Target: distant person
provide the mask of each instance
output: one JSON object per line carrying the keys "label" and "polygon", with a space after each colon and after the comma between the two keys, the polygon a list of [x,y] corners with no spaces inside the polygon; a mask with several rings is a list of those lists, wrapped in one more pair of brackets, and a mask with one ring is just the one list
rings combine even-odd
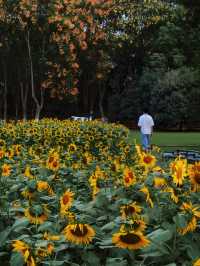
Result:
{"label": "distant person", "polygon": [[147,108],[144,108],[143,114],[139,117],[138,123],[138,127],[139,127],[141,132],[142,146],[145,151],[148,151],[150,148],[150,138],[152,134],[153,130],[154,122],[152,116],[148,114],[148,112]]}
{"label": "distant person", "polygon": [[93,109],[92,111],[91,109],[89,116],[89,121],[92,121],[94,117]]}
{"label": "distant person", "polygon": [[108,118],[104,116],[102,118],[101,116],[101,121],[105,123],[108,123]]}

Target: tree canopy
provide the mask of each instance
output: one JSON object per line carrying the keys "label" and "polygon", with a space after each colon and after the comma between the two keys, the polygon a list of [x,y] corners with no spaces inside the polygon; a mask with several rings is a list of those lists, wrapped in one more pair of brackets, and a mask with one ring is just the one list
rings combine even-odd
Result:
{"label": "tree canopy", "polygon": [[107,1],[99,0],[55,0],[51,1],[39,0],[0,0],[0,60],[1,66],[0,70],[1,118],[38,118],[42,116],[69,116],[73,114],[86,114],[93,110],[96,116],[107,116],[114,121],[135,121],[144,106],[148,105],[158,124],[162,127],[168,126],[181,128],[198,120],[200,92],[199,94],[199,85],[200,45],[199,47],[200,25],[199,13],[200,5],[197,1],[177,0],[164,1],[160,0],[111,0]]}

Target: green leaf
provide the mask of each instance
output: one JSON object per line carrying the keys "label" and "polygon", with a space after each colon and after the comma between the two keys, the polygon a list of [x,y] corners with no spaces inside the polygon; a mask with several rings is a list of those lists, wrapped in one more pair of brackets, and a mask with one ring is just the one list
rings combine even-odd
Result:
{"label": "green leaf", "polygon": [[[141,256],[150,257],[159,257],[164,256],[162,255],[167,253],[157,250],[159,251],[153,251],[153,249],[150,250],[149,248],[149,252],[145,253],[146,254]],[[156,248],[155,245],[154,247]]]}
{"label": "green leaf", "polygon": [[185,214],[179,213],[177,215],[173,217],[173,219],[177,227],[182,228],[186,227],[187,225],[187,221],[184,215]]}
{"label": "green leaf", "polygon": [[49,170],[45,168],[38,168],[37,170],[40,176],[46,177],[49,176]]}
{"label": "green leaf", "polygon": [[193,260],[194,260],[199,257],[200,257],[200,249],[196,243],[192,241],[191,241],[190,245],[187,246],[187,253],[189,257]]}
{"label": "green leaf", "polygon": [[65,261],[58,261],[52,260],[50,261],[45,261],[47,262],[43,261],[44,266],[45,265],[54,266],[60,266],[64,265]]}
{"label": "green leaf", "polygon": [[108,223],[101,228],[102,231],[110,231],[115,227],[115,223],[114,222],[110,222]]}
{"label": "green leaf", "polygon": [[12,212],[24,212],[24,208],[18,207],[20,208],[10,208],[9,211]]}
{"label": "green leaf", "polygon": [[97,222],[106,221],[107,220],[107,216],[105,215],[101,216],[96,219]]}
{"label": "green leaf", "polygon": [[29,189],[34,190],[36,189],[37,185],[37,184],[36,180],[31,180],[29,181],[28,181],[27,185]]}
{"label": "green leaf", "polygon": [[127,266],[128,265],[126,260],[125,260],[122,258],[108,258],[106,261],[106,266]]}
{"label": "green leaf", "polygon": [[37,241],[35,245],[38,247],[46,247],[48,245],[48,241],[46,240],[41,240]]}
{"label": "green leaf", "polygon": [[24,259],[21,253],[19,252],[13,252],[11,256],[10,262],[10,266],[20,266],[24,265]]}
{"label": "green leaf", "polygon": [[40,232],[47,231],[47,229],[53,228],[53,223],[51,222],[45,222],[39,226],[38,229],[39,232],[42,231]]}
{"label": "green leaf", "polygon": [[2,257],[8,255],[8,253],[6,252],[0,252],[0,257]]}
{"label": "green leaf", "polygon": [[11,231],[8,227],[7,229],[1,232],[0,233],[0,247],[2,247],[5,243],[9,234],[10,234]]}
{"label": "green leaf", "polygon": [[56,253],[64,250],[68,250],[67,249],[69,246],[69,244],[63,244],[59,245],[59,246],[55,248],[55,251]]}
{"label": "green leaf", "polygon": [[158,229],[147,235],[148,239],[149,237],[152,241],[159,242],[163,242],[167,241],[171,239],[173,235],[173,232],[170,230],[168,230]]}
{"label": "green leaf", "polygon": [[29,223],[29,220],[26,218],[21,218],[17,220],[16,220],[11,229],[11,230],[15,230],[19,228],[19,227],[23,227],[24,228],[25,226],[26,228]]}
{"label": "green leaf", "polygon": [[98,266],[99,264],[100,266],[100,258],[96,256],[96,255],[95,253],[90,251],[88,252],[86,251],[82,256],[83,261],[89,263],[89,265],[93,266],[94,265]]}
{"label": "green leaf", "polygon": [[106,239],[105,239],[98,243],[99,244],[101,249],[111,248],[115,247],[114,246],[112,242],[112,239],[110,238]]}
{"label": "green leaf", "polygon": [[142,253],[147,255],[150,256],[153,252],[155,257],[157,256],[161,256],[165,254],[170,254],[170,252],[169,250],[164,243],[165,242],[169,240],[173,237],[173,231],[160,229],[158,229],[156,230],[150,234],[147,235],[148,239],[152,240],[151,241],[150,245],[142,250]]}

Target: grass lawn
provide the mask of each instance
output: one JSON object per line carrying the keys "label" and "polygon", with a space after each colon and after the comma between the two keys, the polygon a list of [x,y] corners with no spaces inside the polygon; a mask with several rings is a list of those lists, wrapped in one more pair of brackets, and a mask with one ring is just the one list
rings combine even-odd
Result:
{"label": "grass lawn", "polygon": [[[154,132],[152,138],[151,143],[161,147],[164,150],[184,149],[191,150],[200,150],[200,132]],[[135,138],[137,143],[140,143],[140,132],[138,131],[131,131],[130,138],[131,141],[134,141]]]}

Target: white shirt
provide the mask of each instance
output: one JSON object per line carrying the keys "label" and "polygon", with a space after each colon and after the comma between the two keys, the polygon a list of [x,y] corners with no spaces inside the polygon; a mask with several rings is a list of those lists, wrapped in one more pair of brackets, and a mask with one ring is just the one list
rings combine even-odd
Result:
{"label": "white shirt", "polygon": [[149,115],[145,113],[146,114],[144,114],[139,117],[138,126],[140,127],[142,135],[143,134],[151,134],[152,132],[152,127],[154,126],[154,122],[152,117]]}

